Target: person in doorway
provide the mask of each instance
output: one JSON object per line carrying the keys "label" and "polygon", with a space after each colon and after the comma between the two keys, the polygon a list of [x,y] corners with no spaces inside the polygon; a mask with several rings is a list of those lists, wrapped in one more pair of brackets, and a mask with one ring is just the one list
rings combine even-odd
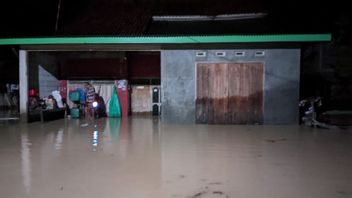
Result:
{"label": "person in doorway", "polygon": [[66,111],[66,116],[70,117],[71,115],[70,107],[69,106],[67,102],[66,98],[62,98],[62,102],[64,107]]}
{"label": "person in doorway", "polygon": [[85,110],[85,114],[86,118],[92,118],[94,109],[93,110],[93,105],[92,105],[95,99],[95,90],[93,86],[88,82],[85,82],[84,85],[85,92],[86,98]]}

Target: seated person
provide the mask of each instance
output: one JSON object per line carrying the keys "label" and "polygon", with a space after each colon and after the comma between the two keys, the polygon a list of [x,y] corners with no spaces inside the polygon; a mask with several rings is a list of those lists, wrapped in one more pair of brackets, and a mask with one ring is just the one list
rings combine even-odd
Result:
{"label": "seated person", "polygon": [[40,102],[40,98],[38,97],[29,97],[29,103],[28,101],[29,107],[29,111],[40,110],[41,108]]}
{"label": "seated person", "polygon": [[53,99],[55,98],[51,95],[49,95],[47,100],[46,103],[47,109],[57,109],[58,107],[56,99]]}

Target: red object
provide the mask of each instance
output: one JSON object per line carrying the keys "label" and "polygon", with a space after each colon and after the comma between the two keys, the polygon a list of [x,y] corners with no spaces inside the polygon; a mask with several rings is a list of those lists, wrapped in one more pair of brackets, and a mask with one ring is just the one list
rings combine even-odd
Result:
{"label": "red object", "polygon": [[128,117],[128,111],[129,101],[128,96],[129,98],[128,85],[128,81],[126,80],[116,80],[115,83],[117,87],[117,92],[119,99],[120,104],[122,112],[122,117]]}
{"label": "red object", "polygon": [[35,89],[30,89],[29,92],[29,97],[36,97],[38,95],[38,91]]}

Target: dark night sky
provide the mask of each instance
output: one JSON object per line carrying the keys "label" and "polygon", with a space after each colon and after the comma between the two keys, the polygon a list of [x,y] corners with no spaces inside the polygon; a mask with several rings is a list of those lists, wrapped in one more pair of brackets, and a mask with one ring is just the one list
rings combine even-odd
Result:
{"label": "dark night sky", "polygon": [[[220,14],[229,14],[239,12],[258,12],[262,11],[267,12],[271,22],[277,26],[298,25],[302,28],[311,28],[315,26],[319,26],[332,30],[335,23],[343,15],[350,19],[349,14],[342,13],[349,13],[348,7],[341,4],[334,4],[322,1],[318,2],[306,1],[276,1],[268,0],[264,1],[256,0],[195,0],[191,1],[187,0],[122,0],[118,1],[108,0],[62,0],[61,12],[59,24],[59,28],[65,27],[74,21],[85,16],[95,12],[94,7],[101,7],[98,12],[104,12],[104,5],[107,10],[111,9],[115,6],[116,10],[140,8],[151,10],[152,14],[170,15],[183,14],[207,14],[211,15]],[[6,3],[1,2],[0,13],[0,22],[1,26],[0,33],[0,37],[25,36],[49,36],[54,34],[58,0],[53,0],[49,1],[41,0],[26,1],[22,0],[13,0]],[[95,13],[95,17],[99,17],[99,13]]]}

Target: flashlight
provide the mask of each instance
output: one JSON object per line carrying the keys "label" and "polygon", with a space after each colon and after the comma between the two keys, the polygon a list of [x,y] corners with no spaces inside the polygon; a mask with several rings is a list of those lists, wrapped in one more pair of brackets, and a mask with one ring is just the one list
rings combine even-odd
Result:
{"label": "flashlight", "polygon": [[92,103],[92,104],[95,109],[98,105],[98,101],[97,103],[96,101]]}

